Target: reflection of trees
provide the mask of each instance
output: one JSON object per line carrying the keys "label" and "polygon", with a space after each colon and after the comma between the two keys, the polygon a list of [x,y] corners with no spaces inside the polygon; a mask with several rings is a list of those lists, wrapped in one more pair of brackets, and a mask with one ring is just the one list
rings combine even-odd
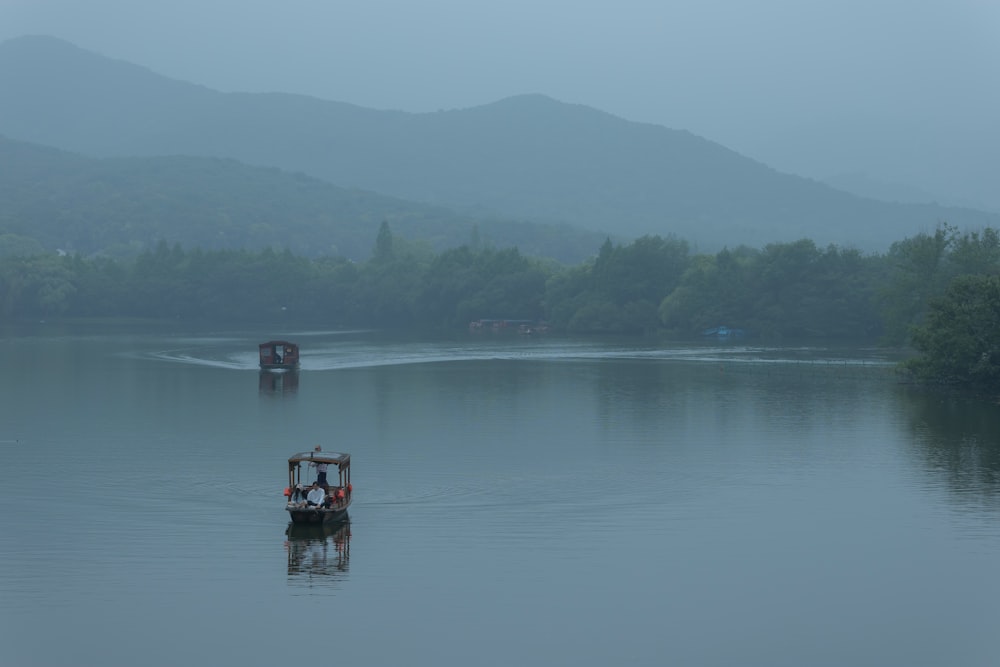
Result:
{"label": "reflection of trees", "polygon": [[930,471],[944,473],[949,487],[965,496],[1000,498],[1000,413],[996,405],[960,393],[950,394],[930,392],[915,395],[906,404],[911,407],[910,421],[915,441],[922,449]]}
{"label": "reflection of trees", "polygon": [[318,526],[302,526],[290,524],[286,533],[288,537],[286,544],[288,559],[288,575],[290,580],[309,585],[328,585],[334,583],[346,574],[348,570],[350,551],[350,521],[343,521],[333,524]]}
{"label": "reflection of trees", "polygon": [[602,420],[619,428],[630,428],[637,420],[649,428],[680,435],[687,428],[697,429],[699,423],[710,420],[720,426],[736,426],[745,414],[753,414],[775,419],[802,418],[804,422],[811,415],[839,412],[850,414],[866,408],[873,399],[872,392],[877,392],[879,400],[884,400],[882,394],[895,386],[891,378],[892,368],[876,358],[869,360],[833,350],[818,351],[787,349],[718,352],[710,348],[690,347],[690,357],[703,357],[699,360],[665,359],[617,360],[615,364],[595,364],[598,409]]}

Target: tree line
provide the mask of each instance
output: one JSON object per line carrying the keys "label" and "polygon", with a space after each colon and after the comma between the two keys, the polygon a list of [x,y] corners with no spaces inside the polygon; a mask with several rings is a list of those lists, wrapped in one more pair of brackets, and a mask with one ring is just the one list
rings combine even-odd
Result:
{"label": "tree line", "polygon": [[[546,321],[553,330],[573,333],[658,334],[681,338],[695,337],[708,328],[727,325],[765,342],[817,340],[912,345],[922,354],[908,369],[923,378],[1000,383],[1000,322],[1000,237],[994,229],[961,233],[949,225],[896,242],[886,254],[867,254],[833,245],[822,248],[810,240],[726,249],[714,254],[695,254],[685,241],[672,237],[645,236],[625,245],[606,240],[590,260],[572,266],[526,256],[515,248],[500,249],[475,242],[436,253],[423,244],[398,238],[383,221],[369,260],[361,263],[338,257],[309,258],[286,251],[187,250],[164,242],[130,261],[54,254],[10,254],[0,258],[0,315],[4,321],[62,318],[137,317],[225,323],[274,322],[411,329],[454,329],[483,318]],[[960,361],[951,351],[959,321],[964,328]]]}

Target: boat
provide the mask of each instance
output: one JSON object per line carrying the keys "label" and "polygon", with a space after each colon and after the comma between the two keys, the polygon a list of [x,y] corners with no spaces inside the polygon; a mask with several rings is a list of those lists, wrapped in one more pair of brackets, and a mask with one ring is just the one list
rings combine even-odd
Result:
{"label": "boat", "polygon": [[[350,474],[350,454],[333,452],[324,452],[318,446],[312,451],[293,454],[288,460],[288,485],[285,489],[286,509],[293,525],[320,525],[344,520],[347,516],[347,510],[352,501],[353,491]],[[323,499],[320,504],[312,505],[307,501],[307,497],[314,483],[324,490]],[[335,484],[329,481],[323,482],[321,474],[325,463],[327,474],[331,476],[335,465],[337,473]]]}
{"label": "boat", "polygon": [[524,334],[543,333],[548,331],[548,323],[534,320],[496,319],[480,319],[469,322],[469,332],[478,333],[488,330],[495,332],[514,331]]}
{"label": "boat", "polygon": [[297,344],[281,340],[274,340],[259,344],[259,362],[261,370],[296,370],[299,366],[299,348]]}

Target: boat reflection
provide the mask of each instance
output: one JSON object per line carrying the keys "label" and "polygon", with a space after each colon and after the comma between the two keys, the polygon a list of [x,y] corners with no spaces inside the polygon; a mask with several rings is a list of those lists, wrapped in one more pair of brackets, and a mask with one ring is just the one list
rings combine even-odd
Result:
{"label": "boat reflection", "polygon": [[262,370],[259,374],[259,392],[262,394],[272,394],[293,393],[297,391],[299,383],[299,374],[296,370],[273,372],[275,371]]}
{"label": "boat reflection", "polygon": [[288,575],[290,583],[308,586],[326,586],[335,584],[347,574],[350,554],[350,520],[346,520],[330,524],[312,525],[289,524],[286,530],[287,539],[285,543],[288,557]]}

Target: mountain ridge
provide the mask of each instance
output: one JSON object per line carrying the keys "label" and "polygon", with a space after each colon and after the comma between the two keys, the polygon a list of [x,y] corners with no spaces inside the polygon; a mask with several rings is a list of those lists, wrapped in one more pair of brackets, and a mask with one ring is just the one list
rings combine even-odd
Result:
{"label": "mountain ridge", "polygon": [[118,257],[133,256],[162,242],[210,250],[240,250],[285,249],[307,257],[338,256],[361,262],[369,257],[382,221],[389,223],[395,237],[421,243],[435,251],[478,241],[496,247],[518,247],[526,254],[574,264],[594,254],[605,237],[585,230],[518,221],[470,218],[441,207],[419,204],[356,189],[345,189],[301,173],[285,172],[273,167],[252,167],[228,158],[177,156],[97,158],[0,137],[0,202],[0,254],[21,248]]}
{"label": "mountain ridge", "polygon": [[893,242],[947,221],[958,227],[998,226],[1000,214],[930,204],[897,204],[858,197],[816,181],[783,173],[717,143],[683,130],[630,121],[589,107],[564,103],[540,94],[518,95],[477,107],[425,113],[365,109],[346,103],[286,93],[224,93],[182,82],[48,38],[21,38],[0,44],[0,100],[0,134],[100,157],[177,154],[229,158],[251,165],[299,171],[335,184],[478,215],[569,224],[626,238],[645,234],[674,235],[706,250],[810,238],[819,242],[883,251]]}

